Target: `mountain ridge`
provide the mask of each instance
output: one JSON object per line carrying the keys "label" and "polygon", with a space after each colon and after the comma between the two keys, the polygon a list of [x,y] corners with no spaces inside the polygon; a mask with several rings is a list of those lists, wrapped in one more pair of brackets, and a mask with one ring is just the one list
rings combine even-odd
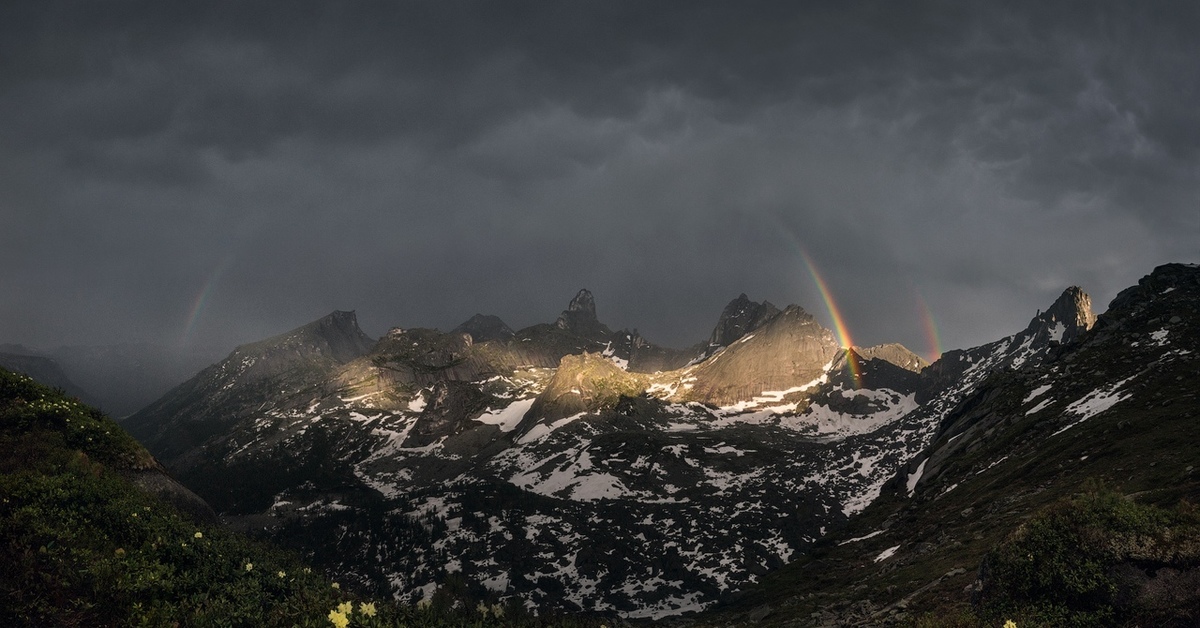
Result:
{"label": "mountain ridge", "polygon": [[[1200,612],[1200,602],[1188,584],[1200,576],[1190,551],[1165,539],[1194,544],[1200,530],[1185,523],[1140,537],[1138,550],[1104,540],[1121,534],[1110,511],[1137,508],[1142,521],[1185,521],[1165,510],[1200,498],[1200,483],[1193,474],[1200,452],[1188,435],[1200,410],[1195,393],[1179,383],[1200,374],[1200,266],[1171,264],[1160,266],[1116,297],[1088,330],[1052,347],[1042,360],[994,372],[940,418],[928,445],[886,483],[879,496],[855,518],[800,559],[749,588],[743,598],[699,622],[703,626],[753,622],[774,625],[932,625],[990,626],[1014,619],[1018,625],[1056,625],[1070,620],[1082,625],[1193,625]],[[1078,585],[1029,588],[1018,575],[1020,569],[1046,583],[1073,577]],[[1064,317],[1039,315],[1042,326],[1016,335],[1013,340],[1039,334]],[[1041,546],[1034,531],[1054,529],[1056,546]],[[1012,567],[1013,551],[1038,559]],[[1073,536],[1072,526],[1081,526],[1083,537]],[[1086,326],[1086,317],[1069,317]],[[1072,597],[1073,586],[1086,593]]]}
{"label": "mountain ridge", "polygon": [[[718,318],[712,337],[738,338],[703,358],[704,346],[682,351],[654,347],[634,331],[612,332],[595,317],[595,297],[581,290],[557,321],[478,341],[469,330],[392,329],[363,355],[258,386],[240,386],[236,372],[246,354],[234,352],[205,387],[179,390],[193,402],[174,404],[209,430],[193,430],[191,444],[169,452],[172,469],[225,513],[229,522],[262,528],[274,539],[322,538],[297,548],[323,555],[330,568],[413,601],[460,571],[481,596],[494,595],[567,610],[605,610],[629,617],[660,617],[701,609],[727,598],[839,527],[873,501],[898,467],[934,436],[937,420],[988,373],[1019,360],[1036,361],[1052,348],[1048,339],[1022,332],[960,357],[961,365],[929,370],[916,355],[899,345],[845,348],[801,306],[790,306],[769,316],[745,316],[746,311],[772,312],[739,296]],[[414,537],[381,538],[379,530],[407,528],[406,517],[452,521]],[[381,552],[393,558],[368,570],[334,554]],[[677,362],[673,370],[635,368],[645,354]],[[581,538],[599,543],[586,560],[564,567],[561,558],[585,550]],[[663,544],[680,548],[652,566],[641,561]],[[239,392],[214,405],[206,395],[230,385]],[[491,499],[509,505],[482,528]],[[161,433],[149,433],[152,451],[171,448]],[[732,535],[745,540],[736,552],[721,540]],[[338,540],[320,536],[340,526],[350,526]],[[190,419],[178,413],[167,420],[186,426]],[[669,584],[639,588],[647,578]],[[528,564],[516,556],[546,556]],[[516,572],[544,575],[514,580]],[[273,340],[286,345],[289,333]]]}

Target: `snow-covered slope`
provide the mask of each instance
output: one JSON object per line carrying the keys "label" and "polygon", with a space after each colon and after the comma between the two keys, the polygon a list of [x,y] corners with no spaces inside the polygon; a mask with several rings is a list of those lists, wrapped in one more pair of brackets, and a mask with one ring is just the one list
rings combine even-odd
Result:
{"label": "snow-covered slope", "polygon": [[[796,305],[781,311],[740,298],[728,307],[712,336],[723,342],[698,362],[673,370],[633,368],[640,354],[682,366],[684,353],[654,347],[632,332],[613,332],[596,319],[594,299],[582,290],[556,323],[509,332],[498,318],[477,316],[454,332],[396,328],[363,355],[312,362],[246,384],[249,354],[241,350],[155,407],[175,412],[138,417],[151,448],[171,453],[172,470],[234,520],[309,552],[347,581],[355,580],[415,601],[452,582],[482,597],[520,598],[533,608],[611,612],[630,617],[659,617],[708,607],[780,566],[875,500],[886,481],[930,444],[943,417],[992,372],[1041,360],[1058,345],[1046,325],[1068,325],[1065,314],[983,347],[949,354],[929,368],[901,346],[839,349],[832,334]],[[158,422],[187,428],[191,439],[168,438]],[[290,355],[287,343],[266,342],[259,352]]]}

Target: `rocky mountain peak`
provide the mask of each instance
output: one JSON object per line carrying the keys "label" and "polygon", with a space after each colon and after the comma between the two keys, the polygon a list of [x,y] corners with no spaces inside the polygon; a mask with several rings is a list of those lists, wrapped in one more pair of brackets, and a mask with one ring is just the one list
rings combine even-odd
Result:
{"label": "rocky mountain peak", "polygon": [[[285,368],[285,364],[296,364],[310,359],[329,360],[338,363],[345,363],[369,353],[375,341],[359,329],[355,311],[334,311],[326,316],[282,334],[256,342],[237,347],[224,362],[248,360],[245,367],[255,364],[253,371],[273,371],[278,368]],[[274,366],[267,367],[268,362]]]}
{"label": "rocky mountain peak", "polygon": [[751,399],[765,391],[779,391],[805,385],[824,374],[827,366],[841,351],[833,332],[823,327],[799,305],[789,305],[781,312],[777,311],[766,321],[696,366],[690,373],[697,379],[681,398],[718,404],[729,404]]}
{"label": "rocky mountain peak", "polygon": [[710,337],[709,343],[710,347],[720,347],[728,345],[773,319],[780,313],[779,309],[769,302],[758,303],[750,300],[744,292],[724,308]]}
{"label": "rocky mountain peak", "polygon": [[1072,286],[1065,290],[1050,308],[1034,317],[1026,330],[1036,334],[1047,333],[1051,339],[1065,343],[1072,340],[1088,330],[1095,324],[1096,316],[1092,311],[1090,298],[1080,287]]}
{"label": "rocky mountain peak", "polygon": [[596,319],[596,313],[594,297],[587,289],[581,289],[569,303],[567,312],[581,312],[593,319]]}
{"label": "rocky mountain peak", "polygon": [[493,315],[483,315],[478,313],[452,330],[451,334],[467,334],[471,336],[472,342],[483,342],[493,340],[504,340],[514,336],[514,331],[498,317]]}
{"label": "rocky mountain peak", "polygon": [[554,325],[559,328],[586,337],[606,337],[611,334],[611,330],[599,322],[596,313],[595,301],[591,292],[586,289],[581,289],[570,302],[567,309],[562,312]]}
{"label": "rocky mountain peak", "polygon": [[362,331],[358,324],[355,311],[335,311],[305,327],[315,335],[316,339],[328,345],[332,357],[339,362],[347,362],[368,353],[373,345],[374,341]]}

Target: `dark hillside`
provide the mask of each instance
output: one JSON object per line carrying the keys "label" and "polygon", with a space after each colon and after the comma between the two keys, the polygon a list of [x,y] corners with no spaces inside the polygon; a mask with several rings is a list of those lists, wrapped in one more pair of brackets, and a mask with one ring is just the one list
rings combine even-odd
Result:
{"label": "dark hillside", "polygon": [[[203,519],[206,506],[163,473],[156,460],[110,418],[20,374],[0,369],[0,563],[0,626],[282,626],[367,626],[546,625],[551,621],[531,619],[515,608],[466,606],[447,593],[425,609],[368,602],[318,574],[291,554],[254,542]],[[163,500],[164,495],[177,504],[189,504],[200,520]]]}
{"label": "dark hillside", "polygon": [[933,445],[898,474],[875,502],[838,534],[822,540],[814,550],[770,576],[729,609],[708,618],[716,624],[762,621],[782,625],[1001,625],[1010,618],[1020,625],[1197,625],[1200,615],[1195,584],[1200,578],[1200,522],[1192,505],[1200,498],[1200,442],[1194,437],[1200,410],[1195,383],[1200,376],[1200,267],[1168,264],[1117,297],[1092,330],[1063,345],[1040,366],[994,374],[945,418]]}

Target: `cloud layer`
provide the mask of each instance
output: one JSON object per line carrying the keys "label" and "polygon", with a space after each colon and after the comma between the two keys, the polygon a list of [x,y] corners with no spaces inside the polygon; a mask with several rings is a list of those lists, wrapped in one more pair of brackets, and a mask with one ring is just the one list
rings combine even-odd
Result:
{"label": "cloud layer", "polygon": [[552,320],[580,286],[596,293],[601,319],[615,327],[636,327],[651,340],[680,347],[706,337],[723,305],[741,292],[782,305],[794,301],[829,322],[799,251],[809,252],[838,300],[858,343],[901,342],[922,353],[931,350],[920,317],[922,299],[933,314],[947,348],[977,344],[1013,332],[1072,283],[1090,291],[1099,307],[1158,263],[1197,260],[1200,237],[1200,39],[1200,9],[1189,3],[1008,4],[662,3],[55,3],[29,2],[0,9],[0,285],[0,340],[47,346],[137,340],[230,348],[341,309],[356,309],[369,334],[394,326],[451,327],[478,311],[497,314],[514,326]]}

